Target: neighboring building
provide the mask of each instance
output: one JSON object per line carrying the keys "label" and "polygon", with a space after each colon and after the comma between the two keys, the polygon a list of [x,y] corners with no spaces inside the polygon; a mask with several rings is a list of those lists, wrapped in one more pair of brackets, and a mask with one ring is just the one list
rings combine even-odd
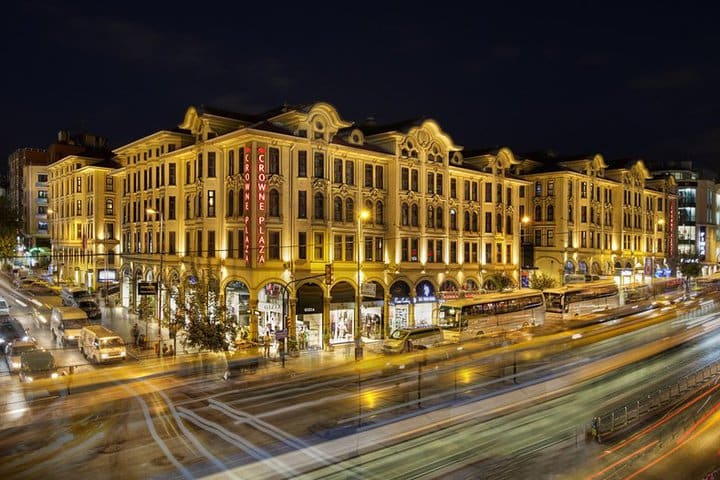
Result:
{"label": "neighboring building", "polygon": [[523,155],[521,164],[517,170],[524,178],[533,182],[530,211],[535,267],[552,276],[562,283],[587,276],[609,276],[623,274],[633,278],[625,280],[640,281],[649,280],[654,275],[669,275],[667,236],[664,226],[673,195],[650,187],[650,175],[642,160],[619,161],[611,168],[600,154],[559,157],[551,152]]}
{"label": "neighboring building", "polygon": [[97,291],[104,285],[117,282],[118,274],[117,253],[119,242],[115,205],[119,202],[113,174],[121,166],[112,159],[112,151],[85,149],[84,155],[66,155],[49,165],[50,181],[50,210],[53,259],[52,269],[58,279],[82,285]]}
{"label": "neighboring building", "polygon": [[48,200],[48,154],[46,150],[29,148],[22,148],[14,151],[9,157],[9,200],[11,207],[18,213],[22,230],[18,232],[18,255],[25,255],[29,256],[32,249],[49,249],[50,244],[48,232],[47,216]]}
{"label": "neighboring building", "polygon": [[677,183],[678,197],[678,221],[677,225],[678,243],[678,254],[680,258],[687,257],[696,257],[703,265],[703,274],[708,274],[714,272],[720,259],[719,251],[718,232],[720,205],[718,201],[718,186],[714,173],[698,168],[692,162],[682,161],[661,165],[652,172],[656,175],[668,175],[673,177]]}

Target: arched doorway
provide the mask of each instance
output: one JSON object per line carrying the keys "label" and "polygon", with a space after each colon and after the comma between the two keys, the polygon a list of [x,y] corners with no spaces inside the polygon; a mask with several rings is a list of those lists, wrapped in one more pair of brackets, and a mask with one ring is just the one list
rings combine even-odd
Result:
{"label": "arched doorway", "polygon": [[[384,305],[384,289],[380,283],[375,281],[369,281],[363,291],[361,307],[361,316],[363,329],[362,333],[362,337],[369,339],[384,339],[385,323],[383,307]],[[369,283],[369,288],[366,287]]]}
{"label": "arched doorway", "polygon": [[414,326],[420,326],[431,325],[433,322],[433,315],[434,307],[437,302],[434,285],[429,280],[421,280],[416,286],[416,292],[414,308]]}
{"label": "arched doorway", "polygon": [[356,317],[355,290],[352,284],[343,281],[338,283],[333,286],[330,292],[330,344],[348,343],[354,341],[355,329],[357,328]]}

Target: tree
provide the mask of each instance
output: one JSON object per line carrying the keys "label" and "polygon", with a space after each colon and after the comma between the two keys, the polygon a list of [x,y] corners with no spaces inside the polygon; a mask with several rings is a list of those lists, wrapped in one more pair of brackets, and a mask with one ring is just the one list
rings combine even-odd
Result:
{"label": "tree", "polygon": [[496,290],[500,291],[509,288],[514,288],[515,284],[514,280],[510,277],[503,273],[494,273],[485,277],[485,285],[487,286],[488,282],[494,286]]}
{"label": "tree", "polygon": [[4,263],[11,262],[16,255],[17,251],[17,238],[18,232],[21,227],[21,223],[16,210],[12,208],[7,197],[0,195],[0,216],[3,220],[0,223],[0,259]]}
{"label": "tree", "polygon": [[557,281],[552,277],[544,273],[534,273],[530,280],[530,287],[534,289],[544,290],[546,289],[553,288],[557,286]]}
{"label": "tree", "polygon": [[0,259],[4,263],[12,262],[10,261],[16,256],[17,242],[15,233],[4,232],[0,232]]}
{"label": "tree", "polygon": [[229,350],[231,345],[235,342],[238,330],[237,318],[232,315],[228,315],[226,306],[218,301],[218,294],[205,282],[196,284],[193,288],[186,287],[185,291],[186,309],[186,334],[183,340],[185,345],[193,348],[215,352],[224,352]]}
{"label": "tree", "polygon": [[680,260],[679,268],[681,273],[684,277],[688,279],[686,283],[686,288],[690,287],[690,283],[693,279],[701,274],[701,266],[699,261],[697,257],[684,256]]}

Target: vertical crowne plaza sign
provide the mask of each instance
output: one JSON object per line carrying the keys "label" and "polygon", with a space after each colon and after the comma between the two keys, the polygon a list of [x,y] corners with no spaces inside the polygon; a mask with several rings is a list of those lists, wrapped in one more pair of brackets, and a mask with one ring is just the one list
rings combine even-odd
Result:
{"label": "vertical crowne plaza sign", "polygon": [[[255,194],[257,222],[256,228],[255,245],[257,252],[256,260],[258,264],[264,264],[266,259],[266,250],[267,246],[266,233],[266,216],[267,206],[266,202],[267,186],[266,153],[266,148],[260,145],[256,150],[256,171],[257,179],[256,184],[257,188]],[[244,209],[244,260],[250,264],[251,236],[250,231],[252,199],[253,199],[251,167],[252,169],[251,148],[247,147],[244,150],[244,193],[243,197]]]}
{"label": "vertical crowne plaza sign", "polygon": [[250,261],[250,228],[251,186],[251,150],[249,147],[245,147],[244,152],[244,164],[243,168],[244,190],[243,198],[244,210],[244,259],[248,264]]}
{"label": "vertical crowne plaza sign", "polygon": [[265,264],[266,252],[266,200],[267,182],[266,159],[266,151],[264,147],[258,147],[257,150],[257,237],[257,264]]}

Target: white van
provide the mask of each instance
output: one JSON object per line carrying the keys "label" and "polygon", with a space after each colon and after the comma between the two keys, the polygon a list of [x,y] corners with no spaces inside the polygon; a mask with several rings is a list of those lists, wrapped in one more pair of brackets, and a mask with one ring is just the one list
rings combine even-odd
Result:
{"label": "white van", "polygon": [[0,298],[0,315],[9,315],[10,313],[10,307],[5,298],[1,297]]}
{"label": "white van", "polygon": [[125,343],[119,334],[101,325],[89,325],[83,327],[80,334],[80,338],[78,343],[80,352],[89,360],[95,363],[104,363],[119,360],[125,360],[127,355]]}
{"label": "white van", "polygon": [[90,323],[86,313],[81,309],[77,307],[54,307],[51,312],[50,327],[53,339],[62,347],[71,342],[77,342],[82,328]]}
{"label": "white van", "polygon": [[434,347],[444,343],[444,337],[443,330],[438,326],[424,326],[426,327],[405,328],[397,329],[393,331],[383,344],[382,349],[384,353],[399,353],[411,351],[417,349],[424,349]]}

